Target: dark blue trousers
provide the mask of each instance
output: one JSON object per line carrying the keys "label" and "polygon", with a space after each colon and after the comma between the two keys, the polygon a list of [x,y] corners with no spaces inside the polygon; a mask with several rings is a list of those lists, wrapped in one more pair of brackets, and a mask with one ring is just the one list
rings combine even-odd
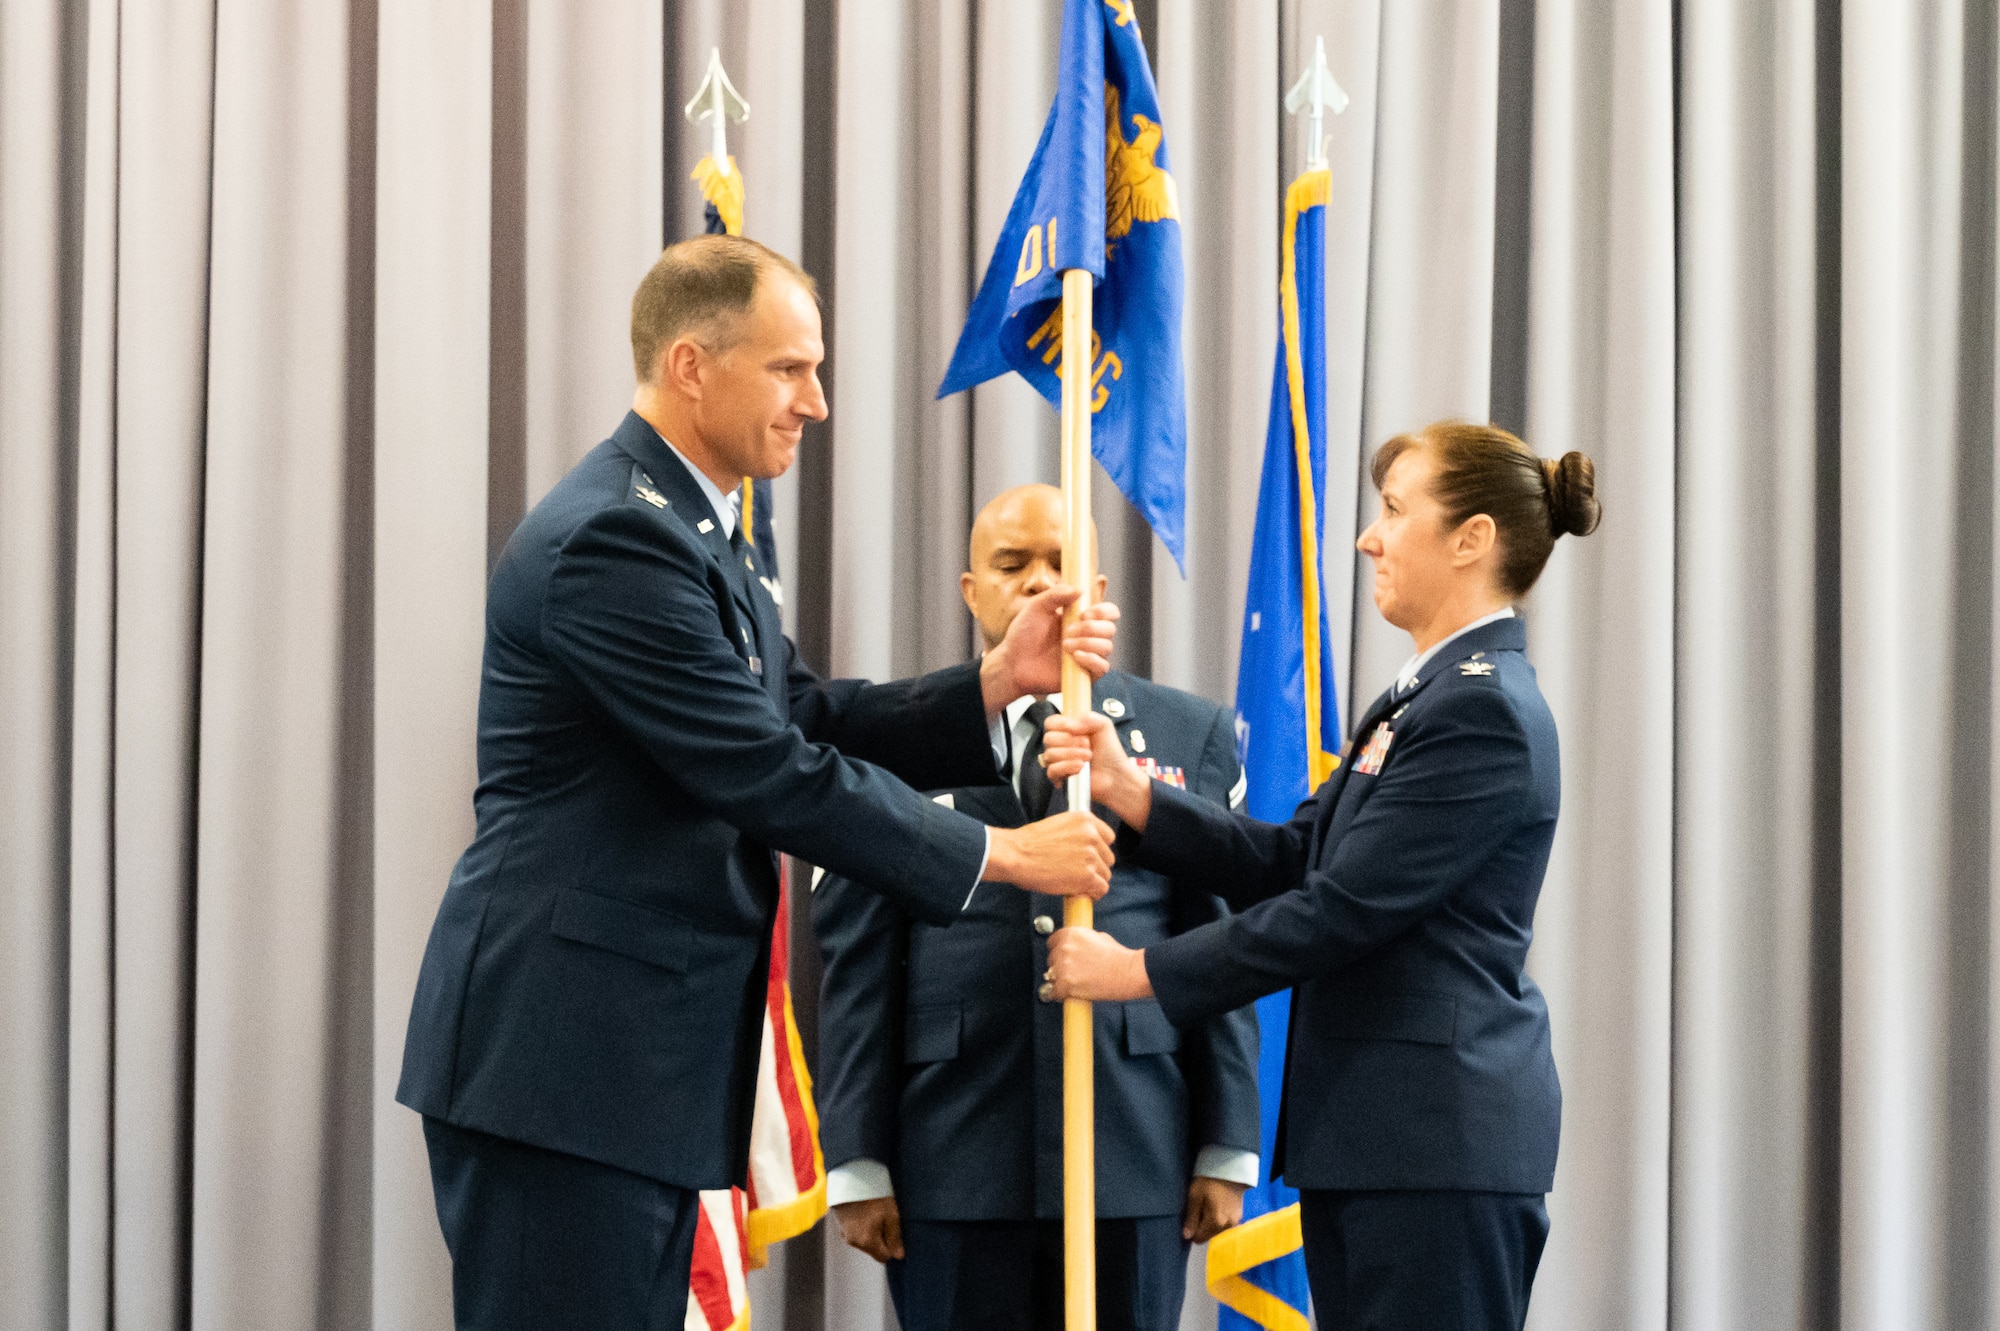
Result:
{"label": "dark blue trousers", "polygon": [[1301,1191],[1304,1256],[1319,1331],[1520,1331],[1526,1317],[1531,1289],[1550,1225],[1542,1195],[1443,1191]]}
{"label": "dark blue trousers", "polygon": [[698,1194],[595,1162],[463,1129],[426,1116],[424,1123],[440,1223],[452,1258],[455,1324],[459,1331],[551,1331],[556,1328],[591,1328],[606,1331],[683,1331],[698,1210]]}
{"label": "dark blue trousers", "polygon": [[[888,1281],[902,1331],[1064,1331],[1064,1260],[1061,1220],[944,1222],[905,1220],[901,1226],[906,1258],[886,1264]],[[1180,1216],[1102,1219],[1097,1222],[1097,1325],[1100,1331],[1175,1331],[1184,1296],[1188,1244],[1182,1239]]]}

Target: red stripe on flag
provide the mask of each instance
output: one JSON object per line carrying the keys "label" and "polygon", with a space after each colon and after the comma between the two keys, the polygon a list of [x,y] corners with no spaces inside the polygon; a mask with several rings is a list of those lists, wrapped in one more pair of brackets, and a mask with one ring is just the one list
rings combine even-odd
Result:
{"label": "red stripe on flag", "polygon": [[806,1125],[802,1100],[787,1036],[788,978],[788,901],[790,878],[790,860],[780,859],[780,888],[767,990],[767,1016],[772,1034],[776,1082],[785,1111],[796,1187],[802,1193],[810,1191],[818,1181],[812,1136]]}
{"label": "red stripe on flag", "polygon": [[702,1207],[699,1215],[690,1276],[690,1292],[698,1303],[711,1331],[724,1331],[733,1326],[735,1316],[718,1239],[712,1228],[707,1207]]}

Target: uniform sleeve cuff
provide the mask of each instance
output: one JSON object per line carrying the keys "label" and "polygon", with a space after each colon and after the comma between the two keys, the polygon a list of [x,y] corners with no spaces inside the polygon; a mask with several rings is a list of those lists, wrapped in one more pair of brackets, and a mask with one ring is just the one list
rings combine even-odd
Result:
{"label": "uniform sleeve cuff", "polygon": [[961,913],[969,908],[979,885],[983,881],[985,872],[991,851],[991,828],[985,828],[985,848],[982,853],[980,865],[961,907]]}
{"label": "uniform sleeve cuff", "polygon": [[882,1162],[867,1158],[858,1158],[830,1168],[827,1178],[827,1205],[833,1206],[894,1196],[889,1170]]}
{"label": "uniform sleeve cuff", "polygon": [[1197,1156],[1193,1172],[1196,1176],[1211,1178],[1254,1188],[1259,1182],[1261,1163],[1258,1153],[1234,1149],[1216,1145],[1202,1147]]}

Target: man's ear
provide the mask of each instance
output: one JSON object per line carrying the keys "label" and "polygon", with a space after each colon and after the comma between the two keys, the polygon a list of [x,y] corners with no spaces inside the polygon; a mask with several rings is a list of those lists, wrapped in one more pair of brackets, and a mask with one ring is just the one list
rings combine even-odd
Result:
{"label": "man's ear", "polygon": [[977,609],[975,601],[976,577],[969,571],[961,572],[960,581],[960,587],[962,599],[968,611],[977,619]]}
{"label": "man's ear", "polygon": [[672,341],[662,350],[655,380],[657,386],[663,390],[671,389],[685,396],[697,399],[701,396],[705,353],[691,338],[681,337]]}
{"label": "man's ear", "polygon": [[1093,604],[1105,600],[1108,588],[1108,576],[1102,573],[1095,575],[1092,597]]}

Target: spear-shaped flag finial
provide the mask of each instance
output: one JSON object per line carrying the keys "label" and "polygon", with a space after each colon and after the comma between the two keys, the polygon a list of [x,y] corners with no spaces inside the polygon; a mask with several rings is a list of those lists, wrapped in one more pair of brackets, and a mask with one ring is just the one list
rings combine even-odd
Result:
{"label": "spear-shaped flag finial", "polygon": [[688,121],[697,125],[705,118],[711,123],[711,153],[697,164],[691,177],[700,183],[705,200],[712,207],[711,231],[719,227],[729,235],[742,234],[743,181],[728,153],[726,124],[730,119],[740,123],[748,119],[750,108],[729,80],[723,68],[719,48],[712,48],[704,79],[683,112]]}
{"label": "spear-shaped flag finial", "polygon": [[725,120],[733,120],[740,123],[748,119],[750,108],[731,83],[722,66],[719,48],[712,48],[703,82],[684,109],[685,116],[692,123],[698,124],[705,118],[710,120],[712,143],[711,155],[719,167],[727,170],[728,157]]}
{"label": "spear-shaped flag finial", "polygon": [[1329,110],[1336,115],[1341,114],[1349,104],[1349,98],[1334,78],[1328,64],[1323,37],[1317,37],[1312,63],[1287,94],[1283,107],[1288,114],[1297,114],[1303,109],[1309,111],[1305,166],[1307,170],[1323,168],[1327,164],[1323,126],[1325,112]]}

